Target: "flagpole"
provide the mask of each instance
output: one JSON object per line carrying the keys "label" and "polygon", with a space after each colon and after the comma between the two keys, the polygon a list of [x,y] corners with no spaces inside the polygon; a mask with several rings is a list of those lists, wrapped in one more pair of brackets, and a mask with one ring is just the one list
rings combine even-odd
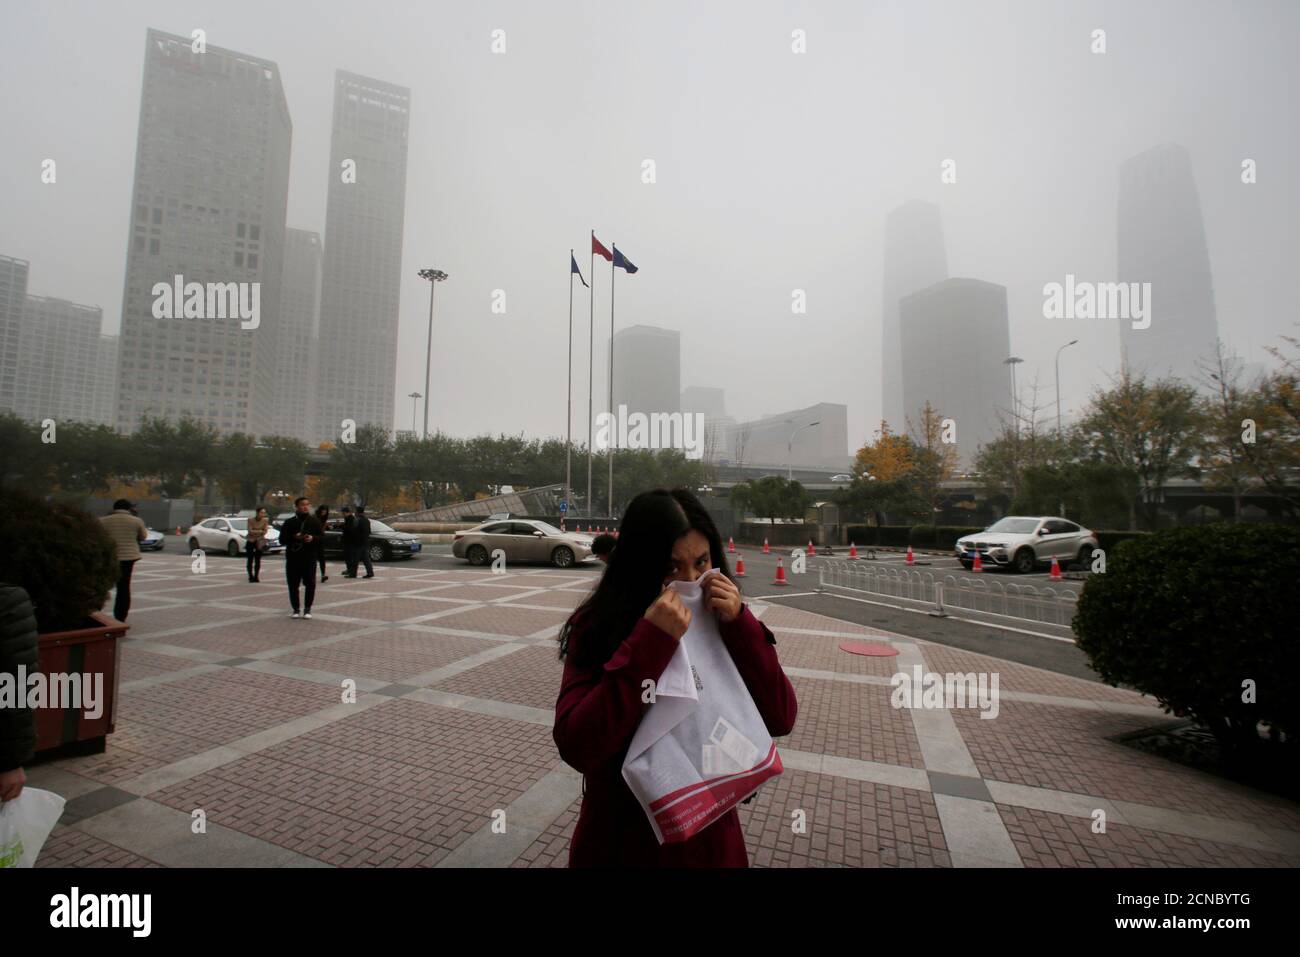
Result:
{"label": "flagpole", "polygon": [[[614,376],[614,295],[615,263],[617,250],[616,243],[611,243],[611,249],[614,254],[611,258],[611,305],[610,328],[609,365],[609,410],[612,418],[614,415],[614,390],[613,386]],[[613,473],[614,449],[617,443],[611,443],[609,450],[608,469],[608,490],[607,513],[610,518],[614,518],[614,496]]]}
{"label": "flagpole", "polygon": [[592,283],[589,289],[589,375],[588,438],[587,491],[586,506],[589,518],[591,514],[592,492],[594,406],[593,405],[594,383],[593,373],[594,369],[594,229],[592,229],[589,245],[590,255],[589,275],[593,276]]}
{"label": "flagpole", "polygon": [[[568,341],[568,373],[566,423],[566,477],[564,498],[565,510],[561,515],[561,527],[564,527],[570,500],[571,480],[572,373],[572,343],[573,331],[572,316],[573,294],[572,281],[573,271],[570,267]],[[571,247],[571,268],[575,261],[573,257],[573,250]]]}

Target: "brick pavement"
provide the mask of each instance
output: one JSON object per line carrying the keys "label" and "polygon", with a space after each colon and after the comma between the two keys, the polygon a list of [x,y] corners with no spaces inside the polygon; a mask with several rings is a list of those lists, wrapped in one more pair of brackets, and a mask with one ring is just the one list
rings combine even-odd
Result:
{"label": "brick pavement", "polygon": [[[67,796],[68,809],[43,851],[37,866],[563,866],[580,804],[580,777],[560,761],[549,732],[560,672],[553,636],[599,572],[518,566],[501,575],[428,560],[379,566],[373,581],[332,578],[319,588],[312,622],[289,620],[279,561],[272,560],[260,585],[247,584],[241,563],[212,555],[203,576],[194,575],[184,555],[150,555],[135,572],[130,638],[123,644],[119,723],[105,754],[62,760],[29,769],[29,782]],[[800,716],[792,735],[777,741],[787,770],[739,812],[754,866],[1269,866],[1300,866],[1300,807],[1126,747],[1112,738],[1169,720],[1153,703],[1137,694],[780,605],[758,602],[753,608],[777,633],[779,653],[799,696]],[[997,672],[1001,694],[997,718],[983,719],[977,709],[909,710],[891,706],[890,676],[916,664],[935,672]],[[865,638],[895,646],[896,658],[855,657],[839,650],[840,642]],[[193,833],[195,811],[203,811],[207,831]],[[355,702],[344,701],[344,683],[355,687]],[[1106,814],[1104,833],[1093,826],[1099,810]]]}

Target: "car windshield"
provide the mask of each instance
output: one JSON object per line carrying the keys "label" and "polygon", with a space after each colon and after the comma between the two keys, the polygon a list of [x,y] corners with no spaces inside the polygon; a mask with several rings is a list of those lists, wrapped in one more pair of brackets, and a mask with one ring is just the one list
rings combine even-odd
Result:
{"label": "car windshield", "polygon": [[381,521],[375,520],[370,520],[370,527],[372,532],[377,530],[381,532],[394,532],[395,530]]}
{"label": "car windshield", "polygon": [[1032,534],[1039,524],[1039,520],[1032,518],[1004,518],[985,529],[989,532],[999,532],[1017,534]]}
{"label": "car windshield", "polygon": [[565,534],[559,529],[543,521],[536,521],[531,523],[531,524],[548,535],[558,535]]}
{"label": "car windshield", "polygon": [[236,531],[242,532],[247,531],[247,518],[231,518],[227,520],[233,529]]}

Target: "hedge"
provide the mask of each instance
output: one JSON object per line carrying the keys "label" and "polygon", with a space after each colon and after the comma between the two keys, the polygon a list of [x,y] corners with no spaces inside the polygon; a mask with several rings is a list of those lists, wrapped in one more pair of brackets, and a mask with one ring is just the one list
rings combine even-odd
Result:
{"label": "hedge", "polygon": [[[1289,582],[1300,581],[1300,529],[1276,525],[1220,525],[1171,529],[1133,538],[1108,555],[1106,572],[1088,577],[1072,624],[1077,643],[1103,680],[1113,685],[1126,684],[1155,697],[1167,711],[1191,717],[1214,733],[1229,754],[1246,755],[1271,742],[1261,742],[1256,723],[1264,721],[1293,740],[1300,731],[1300,696],[1294,691],[1294,677],[1300,670],[1300,642],[1296,642]],[[1256,700],[1242,701],[1253,684]]]}

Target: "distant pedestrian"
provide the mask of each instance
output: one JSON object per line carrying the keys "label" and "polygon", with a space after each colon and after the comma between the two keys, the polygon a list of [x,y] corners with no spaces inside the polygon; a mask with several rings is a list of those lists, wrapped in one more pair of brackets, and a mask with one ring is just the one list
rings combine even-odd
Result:
{"label": "distant pedestrian", "polygon": [[356,518],[351,506],[345,505],[342,509],[343,518],[342,535],[344,553],[345,569],[343,577],[356,578],[357,567],[360,561],[356,548],[357,531]]}
{"label": "distant pedestrian", "polygon": [[147,538],[148,530],[144,523],[134,512],[134,505],[128,499],[119,499],[114,502],[112,514],[98,518],[114,541],[119,565],[119,571],[114,608],[114,618],[125,623],[129,610],[131,597],[130,585],[134,563],[141,558],[139,543]]}
{"label": "distant pedestrian", "polygon": [[260,567],[262,555],[268,544],[267,534],[270,527],[270,521],[265,507],[258,507],[254,516],[248,520],[246,539],[247,566],[249,581],[255,583],[260,581]]}
{"label": "distant pedestrian", "polygon": [[[281,540],[285,545],[285,566],[293,618],[311,619],[311,610],[315,594],[317,557],[316,542],[324,535],[319,521],[311,514],[309,498],[300,496],[295,502],[295,514],[285,521],[280,531]],[[303,587],[303,601],[300,614],[299,585]]]}
{"label": "distant pedestrian", "polygon": [[330,511],[327,505],[322,504],[316,510],[315,515],[321,527],[321,534],[317,542],[317,548],[316,552],[320,570],[320,579],[322,583],[328,580],[326,569],[325,546],[325,530],[327,529]]}
{"label": "distant pedestrian", "polygon": [[[365,564],[366,572],[364,578],[369,579],[375,577],[370,552],[370,521],[365,515],[365,505],[357,505],[356,510],[356,540],[359,560]],[[353,570],[355,576],[356,567],[354,563]]]}

